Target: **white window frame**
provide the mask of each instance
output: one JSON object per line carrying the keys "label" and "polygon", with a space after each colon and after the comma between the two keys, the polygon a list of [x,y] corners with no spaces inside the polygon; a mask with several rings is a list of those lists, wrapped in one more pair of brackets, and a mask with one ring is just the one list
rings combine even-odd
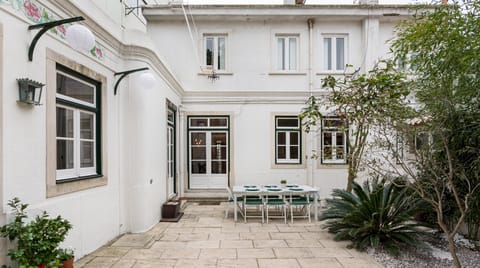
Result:
{"label": "white window frame", "polygon": [[[336,127],[331,127],[325,126],[325,122],[329,120],[343,120],[338,117],[328,117],[322,119],[321,136],[321,160],[322,164],[346,164],[347,162],[348,142],[347,144],[348,134],[348,129],[345,125],[345,129],[340,129]],[[325,159],[325,155],[324,151],[326,146],[325,147],[324,133],[331,133],[331,146],[330,144],[331,150],[332,159]],[[343,133],[343,151],[344,159],[337,159],[336,156],[337,148],[340,146],[337,146],[337,133]]]}
{"label": "white window frame", "polygon": [[[344,34],[323,34],[322,37],[323,54],[322,55],[322,69],[326,72],[344,72],[348,63],[348,35]],[[343,57],[344,61],[342,68],[338,69],[337,66],[337,48],[336,44],[337,40],[341,38],[345,39],[344,40],[344,53]],[[330,53],[331,61],[331,68],[328,68],[327,64],[328,58],[328,53],[327,48],[325,45],[325,41],[327,38],[331,38],[331,55]]]}
{"label": "white window frame", "polygon": [[[226,34],[209,34],[205,33],[204,35],[203,33],[203,53],[204,61],[203,59],[204,64],[207,68],[211,68],[216,71],[223,72],[227,71],[228,61],[228,56],[227,58],[228,52],[228,35]],[[225,42],[224,47],[225,45],[224,60],[224,65],[222,69],[218,68],[218,39],[220,38],[224,38]],[[212,65],[208,65],[207,62],[207,41],[209,38],[213,38],[213,60]]]}
{"label": "white window frame", "polygon": [[[300,119],[296,116],[275,116],[275,164],[301,164],[302,147],[301,126]],[[278,133],[285,133],[285,145],[281,145],[286,147],[285,153],[286,159],[280,159],[278,155],[278,150],[279,146],[278,141]],[[291,145],[291,133],[297,133],[298,141],[297,140],[298,152],[298,158],[291,158],[290,147],[295,145]],[[297,120],[297,127],[283,126],[279,126],[278,123],[279,119],[294,119],[295,117]]]}
{"label": "white window frame", "polygon": [[[73,111],[73,138],[68,138],[55,136],[57,140],[73,140],[73,150],[74,154],[73,156],[74,164],[73,168],[67,169],[56,170],[56,181],[69,180],[74,180],[83,177],[97,175],[97,146],[96,135],[97,131],[96,126],[96,113],[73,106],[57,103],[56,108],[62,108]],[[95,108],[96,96],[96,86],[74,76],[68,74],[57,69],[57,73],[68,77],[93,88],[94,104],[58,93],[56,93],[56,98],[59,99],[77,104],[90,107]],[[93,161],[94,165],[91,167],[81,168],[81,156],[80,149],[81,141],[93,141],[93,146],[94,150],[93,155]],[[93,139],[82,139],[80,133],[81,128],[80,123],[80,113],[90,114],[93,115],[92,134]]]}
{"label": "white window frame", "polygon": [[[299,44],[300,40],[299,35],[275,34],[276,58],[276,65],[275,67],[277,71],[287,72],[298,71],[299,69]],[[295,45],[295,63],[294,68],[290,68],[290,61],[291,57],[290,50],[290,39],[296,40]],[[280,39],[285,39],[284,45],[285,45],[283,53],[281,53],[278,43]]]}

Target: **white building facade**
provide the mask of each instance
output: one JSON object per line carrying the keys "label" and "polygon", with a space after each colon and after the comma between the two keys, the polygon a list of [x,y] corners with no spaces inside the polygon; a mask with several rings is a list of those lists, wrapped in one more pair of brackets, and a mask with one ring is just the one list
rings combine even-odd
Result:
{"label": "white building facade", "polygon": [[[77,258],[89,253],[123,233],[146,231],[160,220],[162,203],[174,197],[226,197],[225,187],[246,183],[268,184],[285,179],[290,183],[309,184],[319,187],[321,197],[329,196],[331,189],[346,186],[346,135],[340,131],[334,116],[324,121],[320,130],[308,134],[302,130],[298,115],[310,94],[322,96],[321,80],[326,74],[345,74],[347,63],[367,71],[378,58],[388,55],[388,47],[385,41],[392,37],[395,24],[408,15],[407,7],[366,5],[334,6],[283,5],[271,6],[186,6],[149,1],[143,12],[135,7],[138,1],[90,0],[59,1],[53,0],[0,0],[0,185],[1,225],[10,219],[7,201],[16,196],[29,205],[31,214],[46,210],[52,215],[62,215],[74,225],[63,245],[73,247]],[[88,52],[77,52],[66,43],[63,27],[54,28],[39,39],[30,62],[27,56],[28,48],[38,30],[27,30],[30,25],[82,15],[86,19],[80,22],[92,31],[96,39],[95,48]],[[44,84],[40,106],[18,103],[18,78],[28,78]],[[114,95],[114,88],[120,77],[114,73],[145,67],[156,79],[154,90],[142,90],[136,82],[141,72],[129,74],[118,84],[118,92]],[[2,241],[0,263],[6,263],[6,241]],[[212,82],[212,68],[219,79]]]}

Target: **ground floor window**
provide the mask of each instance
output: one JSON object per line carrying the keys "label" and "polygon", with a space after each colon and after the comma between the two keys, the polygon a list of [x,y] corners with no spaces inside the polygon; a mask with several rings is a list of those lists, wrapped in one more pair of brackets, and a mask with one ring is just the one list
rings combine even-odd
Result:
{"label": "ground floor window", "polygon": [[101,116],[99,106],[100,103],[99,82],[90,79],[72,71],[58,64],[56,76],[56,153],[57,181],[80,179],[84,177],[97,176],[101,174],[100,162],[101,151],[100,126]]}
{"label": "ground floor window", "polygon": [[322,158],[321,156],[322,163],[329,164],[343,164],[347,163],[346,157],[347,153],[347,141],[348,129],[345,120],[337,117],[329,117],[322,119],[321,138],[321,146]]}
{"label": "ground floor window", "polygon": [[296,116],[275,116],[275,164],[301,164],[301,136],[300,119]]}
{"label": "ground floor window", "polygon": [[200,188],[225,188],[228,184],[229,156],[229,116],[188,116],[189,158],[189,184],[191,189]]}

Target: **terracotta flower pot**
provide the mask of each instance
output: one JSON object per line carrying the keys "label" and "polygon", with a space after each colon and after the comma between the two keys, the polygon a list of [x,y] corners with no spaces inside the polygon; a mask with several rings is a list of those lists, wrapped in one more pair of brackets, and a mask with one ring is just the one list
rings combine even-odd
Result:
{"label": "terracotta flower pot", "polygon": [[67,260],[62,261],[62,267],[65,268],[71,268],[75,267],[73,265],[74,261],[74,257],[71,258]]}
{"label": "terracotta flower pot", "polygon": [[45,264],[42,264],[38,265],[38,268],[46,268],[46,265]]}

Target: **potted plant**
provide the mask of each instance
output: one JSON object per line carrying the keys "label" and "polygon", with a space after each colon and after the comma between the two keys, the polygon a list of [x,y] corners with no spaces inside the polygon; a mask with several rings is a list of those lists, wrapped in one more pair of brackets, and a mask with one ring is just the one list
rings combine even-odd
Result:
{"label": "potted plant", "polygon": [[287,184],[287,180],[285,179],[281,179],[280,182],[281,185],[284,186]]}
{"label": "potted plant", "polygon": [[73,249],[69,248],[62,248],[58,250],[58,258],[61,262],[63,268],[73,268],[74,257],[74,253]]}
{"label": "potted plant", "polygon": [[45,211],[26,224],[25,219],[27,218],[26,209],[29,205],[21,203],[18,198],[14,198],[7,203],[15,217],[13,221],[1,227],[0,228],[0,235],[16,242],[16,248],[8,250],[8,255],[12,260],[18,262],[19,266],[36,267],[58,267],[60,263],[58,259],[57,252],[58,245],[64,240],[67,233],[72,227],[68,220],[64,219],[60,216],[52,218]]}

